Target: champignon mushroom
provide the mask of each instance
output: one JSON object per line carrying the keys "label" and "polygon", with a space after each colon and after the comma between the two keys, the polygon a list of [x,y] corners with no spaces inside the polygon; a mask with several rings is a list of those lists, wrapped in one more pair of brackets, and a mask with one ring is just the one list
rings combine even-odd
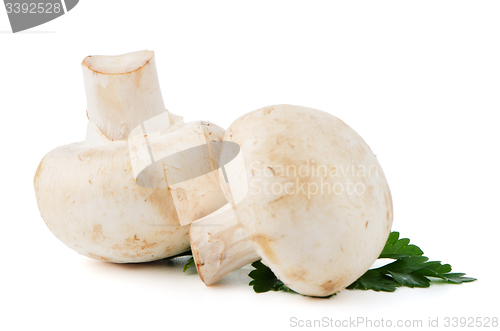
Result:
{"label": "champignon mushroom", "polygon": [[[154,53],[150,51],[140,51],[117,56],[88,56],[82,63],[88,106],[87,111],[89,122],[85,141],[57,148],[46,155],[41,162],[35,174],[34,183],[39,210],[45,222],[54,235],[71,248],[88,257],[111,262],[145,262],[164,258],[181,253],[189,249],[189,226],[181,226],[211,213],[227,203],[218,183],[217,160],[220,152],[215,145],[211,148],[211,142],[223,140],[224,130],[208,122],[193,122],[185,124],[180,116],[173,115],[165,109],[156,72]],[[183,159],[184,151],[194,148],[203,149],[198,160]]]}
{"label": "champignon mushroom", "polygon": [[[325,112],[309,108],[286,105],[277,105],[263,108],[246,114],[235,121],[226,132],[223,140],[237,143],[241,147],[239,162],[224,166],[226,180],[221,182],[230,205],[191,224],[190,236],[194,259],[201,278],[209,286],[230,272],[248,263],[260,259],[290,288],[302,294],[314,296],[328,296],[348,286],[366,271],[378,257],[390,232],[393,218],[392,200],[388,184],[374,153],[359,135],[341,120]],[[222,159],[227,152],[223,146]]]}

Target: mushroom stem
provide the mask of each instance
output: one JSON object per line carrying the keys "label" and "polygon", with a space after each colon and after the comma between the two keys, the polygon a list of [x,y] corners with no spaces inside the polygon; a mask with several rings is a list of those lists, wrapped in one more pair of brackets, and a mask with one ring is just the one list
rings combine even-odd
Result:
{"label": "mushroom stem", "polygon": [[82,65],[87,101],[87,117],[108,140],[126,140],[133,129],[149,119],[166,112],[159,84],[153,51],[144,50],[117,56],[88,56],[83,60]]}
{"label": "mushroom stem", "polygon": [[238,224],[234,212],[229,204],[227,204],[215,212],[192,223],[190,233],[191,247],[197,270],[203,282],[207,285],[211,285],[232,272],[248,264],[260,259],[255,250],[250,240]]}

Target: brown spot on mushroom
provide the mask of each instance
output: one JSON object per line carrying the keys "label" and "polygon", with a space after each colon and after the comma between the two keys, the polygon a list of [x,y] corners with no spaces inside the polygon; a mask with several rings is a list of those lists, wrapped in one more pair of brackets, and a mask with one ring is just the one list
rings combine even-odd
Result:
{"label": "brown spot on mushroom", "polygon": [[331,292],[335,286],[334,285],[331,280],[330,280],[325,283],[321,284],[320,287],[326,292]]}
{"label": "brown spot on mushroom", "polygon": [[204,283],[204,276],[203,272],[201,272],[199,268],[205,264],[201,262],[199,262],[200,260],[198,250],[194,244],[193,242],[192,246],[192,250],[191,248],[193,254],[193,258],[195,262],[196,268],[198,270],[200,277]]}
{"label": "brown spot on mushroom", "polygon": [[109,259],[95,254],[89,252],[88,255],[89,257],[99,260],[106,261],[110,261]]}
{"label": "brown spot on mushroom", "polygon": [[155,231],[155,236],[158,237],[164,237],[164,236],[173,234],[173,231],[165,230],[161,230],[159,231]]}
{"label": "brown spot on mushroom", "polygon": [[[283,199],[287,197],[288,196],[282,196],[274,200],[269,202],[269,204],[275,203],[282,200]],[[274,214],[270,215],[274,218],[275,216]]]}
{"label": "brown spot on mushroom", "polygon": [[102,225],[98,224],[100,225],[95,225],[93,228],[91,235],[92,240],[96,242],[96,241],[100,241],[104,239],[105,239],[102,228]]}
{"label": "brown spot on mushroom", "polygon": [[270,114],[272,110],[273,111],[275,108],[272,106],[267,106],[269,107],[265,107],[264,111],[263,109],[263,114],[266,115]]}
{"label": "brown spot on mushroom", "polygon": [[92,161],[96,158],[97,158],[101,159],[106,153],[106,151],[94,148],[91,148],[87,149],[83,152],[79,154],[78,155],[79,160],[82,161],[86,161],[90,163]]}
{"label": "brown spot on mushroom", "polygon": [[276,176],[275,173],[274,169],[272,167],[268,166],[266,167],[267,169],[268,167],[269,171],[270,169],[273,174],[273,176]]}
{"label": "brown spot on mushroom", "polygon": [[384,196],[385,201],[385,205],[388,211],[388,220],[390,220],[390,214],[389,214],[392,209],[393,204],[392,199],[392,197],[390,192],[387,188],[387,192]]}
{"label": "brown spot on mushroom", "polygon": [[171,193],[170,189],[158,188],[153,189],[147,189],[147,191],[151,192],[145,201],[155,207],[161,219],[165,219],[167,223],[172,223],[172,221],[179,223],[177,214]]}
{"label": "brown spot on mushroom", "polygon": [[34,178],[34,182],[36,182],[37,178],[41,178],[40,175],[40,174],[42,171],[44,160],[46,158],[43,158],[37,168]]}
{"label": "brown spot on mushroom", "polygon": [[366,229],[368,226],[369,221],[366,221],[365,226]]}
{"label": "brown spot on mushroom", "polygon": [[334,281],[330,280],[320,285],[320,288],[326,293],[333,293],[338,292],[339,288],[339,284],[343,283],[342,282],[341,280]]}
{"label": "brown spot on mushroom", "polygon": [[304,270],[296,271],[295,269],[295,271],[290,273],[288,276],[288,278],[293,280],[294,281],[301,282],[305,280],[306,271]]}
{"label": "brown spot on mushroom", "polygon": [[140,69],[147,66],[148,65],[150,60],[148,60],[143,66],[139,68],[134,71],[134,72],[135,73],[130,75],[135,79],[135,84],[138,90],[142,88],[141,86],[144,81],[142,77],[144,72],[144,70],[138,70]]}
{"label": "brown spot on mushroom", "polygon": [[155,242],[153,243],[148,243],[147,240],[139,240],[135,234],[133,238],[128,238],[124,241],[119,244],[116,244],[111,247],[114,251],[114,253],[122,257],[131,258],[137,258],[153,254],[152,249],[156,247],[159,244]]}
{"label": "brown spot on mushroom", "polygon": [[263,234],[256,234],[251,237],[251,240],[261,249],[262,253],[265,257],[270,263],[276,263],[279,261],[278,260],[275,255],[273,248],[271,245],[272,239]]}

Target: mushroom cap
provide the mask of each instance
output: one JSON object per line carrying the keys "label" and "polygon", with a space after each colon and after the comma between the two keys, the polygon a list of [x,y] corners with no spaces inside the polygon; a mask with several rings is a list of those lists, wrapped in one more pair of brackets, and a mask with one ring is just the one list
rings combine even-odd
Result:
{"label": "mushroom cap", "polygon": [[[41,162],[36,172],[34,180],[35,191],[41,216],[54,235],[69,247],[84,255],[95,259],[119,263],[152,261],[176,255],[189,249],[189,226],[180,226],[179,215],[196,219],[216,210],[226,203],[217,180],[213,175],[196,178],[197,191],[189,193],[189,204],[184,201],[179,205],[171,193],[193,185],[185,182],[179,183],[172,189],[167,187],[163,176],[168,173],[161,162],[155,162],[156,177],[136,176],[133,163],[131,149],[137,146],[130,141],[108,141],[97,133],[89,135],[92,139],[60,147],[48,153]],[[224,130],[214,124],[207,126],[208,122],[192,122],[187,124],[179,123],[170,131],[149,136],[153,152],[175,147],[184,148],[206,144],[205,132],[209,133],[213,140],[222,140]],[[196,170],[192,158],[173,165],[186,172]],[[133,138],[137,141],[144,136]]]}
{"label": "mushroom cap", "polygon": [[250,239],[258,255],[287,286],[302,294],[314,296],[325,296],[335,293],[351,284],[365,272],[378,257],[390,232],[393,218],[391,194],[385,177],[375,155],[361,137],[351,128],[339,119],[325,112],[309,108],[289,105],[277,105],[263,108],[249,113],[236,120],[226,132],[224,139],[239,144],[244,161],[244,176],[236,176],[234,168],[232,178],[243,178],[248,182],[228,181],[233,195],[247,194],[235,204],[237,221]]}

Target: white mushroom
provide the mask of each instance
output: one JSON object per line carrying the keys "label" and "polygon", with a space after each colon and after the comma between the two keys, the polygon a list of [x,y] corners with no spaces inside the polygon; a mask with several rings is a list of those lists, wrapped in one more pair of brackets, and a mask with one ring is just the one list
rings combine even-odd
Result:
{"label": "white mushroom", "polygon": [[[241,147],[239,162],[228,163],[224,168],[229,185],[222,181],[228,199],[232,204],[191,224],[191,244],[197,268],[203,281],[209,285],[236,269],[259,258],[290,288],[302,294],[314,296],[327,296],[337,292],[349,285],[369,269],[380,253],[390,232],[393,216],[391,195],[386,179],[374,154],[360,136],[341,120],[325,112],[299,106],[280,105],[262,108],[247,114],[236,120],[225,133],[224,140],[237,143]],[[222,159],[226,152],[223,148]]]}
{"label": "white mushroom", "polygon": [[[220,151],[211,143],[222,139],[225,130],[208,122],[195,122],[184,124],[182,118],[166,111],[161,94],[152,51],[141,51],[118,56],[92,56],[85,58],[82,65],[88,105],[87,112],[89,120],[86,141],[60,147],[47,154],[41,162],[35,174],[34,183],[37,200],[42,217],[53,234],[69,247],[88,257],[113,262],[145,262],[173,256],[189,249],[189,226],[181,226],[215,211],[227,202],[218,184],[217,162]],[[199,159],[185,158],[185,150],[200,149]]]}

